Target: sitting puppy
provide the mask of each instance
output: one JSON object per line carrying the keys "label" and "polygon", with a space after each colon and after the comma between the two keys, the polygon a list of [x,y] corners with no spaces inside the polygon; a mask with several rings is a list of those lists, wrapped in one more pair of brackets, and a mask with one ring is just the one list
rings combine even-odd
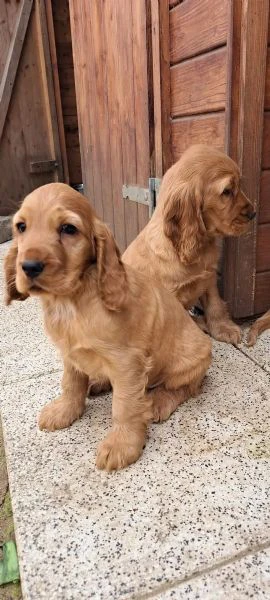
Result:
{"label": "sitting puppy", "polygon": [[248,333],[247,340],[247,345],[250,346],[254,345],[256,341],[258,336],[264,331],[269,328],[270,328],[270,310],[269,310],[261,317],[256,320],[252,325]]}
{"label": "sitting puppy", "polygon": [[197,392],[211,360],[211,343],[208,337],[199,329],[173,296],[149,282],[139,273],[122,263],[117,246],[110,231],[96,216],[87,199],[65,184],[53,183],[39,188],[27,196],[13,219],[14,242],[5,260],[7,287],[7,305],[13,299],[37,296],[42,302],[46,330],[61,351],[64,367],[61,396],[43,408],[39,418],[39,427],[50,431],[67,427],[83,414],[89,379],[110,381],[113,388],[112,412],[113,416],[113,428],[99,447],[96,464],[99,468],[110,470],[122,468],[137,460],[144,447],[148,422],[152,419],[161,420],[168,418],[178,405]]}
{"label": "sitting puppy", "polygon": [[231,321],[225,304],[220,298],[217,287],[217,268],[219,257],[219,250],[216,239],[222,236],[237,236],[246,232],[249,226],[249,222],[255,215],[252,205],[240,189],[240,176],[238,167],[228,156],[208,146],[197,145],[189,148],[183,155],[181,159],[168,170],[163,179],[160,190],[157,207],[150,221],[123,254],[123,261],[131,265],[147,275],[153,277],[180,300],[186,308],[191,308],[199,299],[204,310],[207,330],[215,339],[226,342],[236,344],[241,341],[241,329]]}

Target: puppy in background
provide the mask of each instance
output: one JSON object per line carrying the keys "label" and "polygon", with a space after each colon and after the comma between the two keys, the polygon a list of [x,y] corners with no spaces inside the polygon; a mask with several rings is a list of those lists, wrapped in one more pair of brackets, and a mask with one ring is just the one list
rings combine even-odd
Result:
{"label": "puppy in background", "polygon": [[146,440],[147,426],[150,420],[161,421],[168,418],[178,405],[198,391],[211,360],[211,343],[173,296],[148,280],[121,261],[118,249],[110,231],[96,216],[88,200],[65,184],[53,183],[39,188],[27,196],[13,219],[13,244],[5,260],[7,292],[7,305],[13,300],[36,296],[40,299],[44,313],[45,329],[61,352],[64,366],[61,396],[43,408],[39,418],[39,428],[51,431],[67,427],[83,414],[89,380],[96,380],[104,387],[110,382],[113,389],[112,412],[113,421],[111,430],[98,449],[96,464],[101,469],[113,470],[122,468],[137,460],[141,454]]}
{"label": "puppy in background", "polygon": [[148,277],[152,277],[176,297],[187,309],[192,307],[196,302],[200,301],[204,311],[207,330],[214,339],[235,344],[241,342],[241,330],[230,318],[226,305],[220,298],[217,286],[217,269],[220,252],[217,243],[218,238],[225,236],[238,236],[248,231],[250,221],[254,218],[255,214],[252,204],[241,190],[239,168],[229,157],[214,148],[202,145],[196,145],[189,148],[177,163],[172,166],[165,174],[161,185],[157,207],[150,221],[123,254],[123,261],[144,273]]}

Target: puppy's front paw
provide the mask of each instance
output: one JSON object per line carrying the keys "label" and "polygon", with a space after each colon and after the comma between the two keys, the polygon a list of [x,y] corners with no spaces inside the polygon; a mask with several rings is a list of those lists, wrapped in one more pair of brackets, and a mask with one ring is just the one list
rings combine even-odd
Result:
{"label": "puppy's front paw", "polygon": [[65,428],[71,425],[74,421],[80,417],[83,411],[76,404],[72,405],[66,401],[61,397],[59,397],[44,407],[41,412],[39,416],[38,425],[41,430],[55,431],[56,430]]}
{"label": "puppy's front paw", "polygon": [[129,441],[127,436],[119,432],[111,431],[99,446],[96,461],[96,466],[100,469],[104,469],[108,471],[118,470],[127,466],[137,461],[141,454],[143,449],[142,443],[134,443],[135,440]]}
{"label": "puppy's front paw", "polygon": [[209,327],[209,331],[213,338],[219,341],[230,343],[234,345],[238,345],[241,341],[242,337],[242,332],[239,326],[232,322],[228,321],[222,321],[217,323],[213,324]]}

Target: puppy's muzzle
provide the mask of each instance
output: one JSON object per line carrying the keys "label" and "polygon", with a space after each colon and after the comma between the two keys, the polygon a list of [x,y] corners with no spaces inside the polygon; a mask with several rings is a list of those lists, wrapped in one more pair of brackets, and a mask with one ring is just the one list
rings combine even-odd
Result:
{"label": "puppy's muzzle", "polygon": [[40,275],[44,269],[44,263],[40,261],[31,260],[27,260],[22,263],[22,268],[28,278],[33,279],[34,279]]}
{"label": "puppy's muzzle", "polygon": [[247,215],[248,220],[250,220],[250,221],[254,219],[256,215],[256,212],[252,211],[250,212],[248,212]]}

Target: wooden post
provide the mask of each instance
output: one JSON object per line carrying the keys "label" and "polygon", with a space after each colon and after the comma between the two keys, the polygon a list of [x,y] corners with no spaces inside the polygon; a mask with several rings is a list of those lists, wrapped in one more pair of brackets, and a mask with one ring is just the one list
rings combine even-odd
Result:
{"label": "wooden post", "polygon": [[161,178],[166,171],[172,164],[171,149],[170,103],[170,68],[169,25],[169,5],[168,0],[151,0],[151,22],[152,38],[150,43],[152,44],[152,69],[153,81],[152,85],[153,91],[154,117],[154,160],[155,166],[153,175]]}
{"label": "wooden post", "polygon": [[[231,12],[230,33],[228,46],[229,56],[228,93],[226,110],[227,114],[227,152],[238,164],[241,170],[243,191],[254,203],[258,215],[260,186],[263,127],[265,82],[266,68],[269,0],[261,0],[257,2],[253,0],[231,0]],[[256,238],[257,220],[254,220],[251,231],[239,239],[228,239],[225,243],[224,254],[223,277],[224,297],[229,303],[232,314],[235,318],[247,317],[254,314],[255,279],[256,273]]]}

